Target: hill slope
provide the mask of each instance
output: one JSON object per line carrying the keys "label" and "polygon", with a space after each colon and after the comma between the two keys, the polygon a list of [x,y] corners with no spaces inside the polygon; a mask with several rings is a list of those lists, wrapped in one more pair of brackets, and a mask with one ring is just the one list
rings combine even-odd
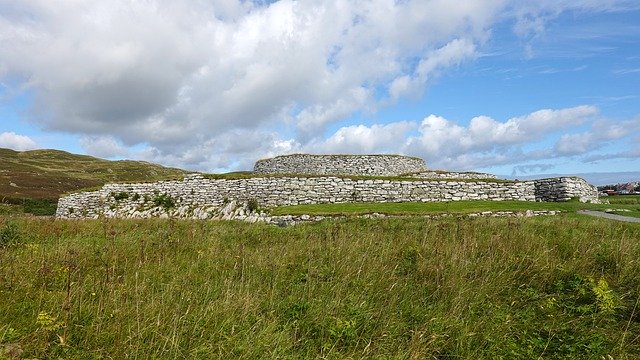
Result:
{"label": "hill slope", "polygon": [[185,171],[140,161],[110,161],[84,155],[79,155],[57,150],[37,150],[20,152],[8,149],[0,149],[0,202],[12,202],[18,199],[32,199],[55,200],[63,193],[89,187],[99,186],[108,182],[133,181],[151,181],[181,177]]}

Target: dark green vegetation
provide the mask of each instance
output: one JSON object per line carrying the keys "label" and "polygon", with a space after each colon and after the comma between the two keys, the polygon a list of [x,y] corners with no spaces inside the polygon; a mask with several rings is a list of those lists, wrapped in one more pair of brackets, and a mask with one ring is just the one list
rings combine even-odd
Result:
{"label": "dark green vegetation", "polygon": [[0,352],[19,354],[23,358],[186,358],[391,359],[461,358],[466,359],[602,359],[635,359],[640,357],[640,226],[572,215],[546,218],[460,219],[431,220],[417,219],[352,220],[316,223],[287,228],[236,223],[159,220],[137,221],[55,221],[48,219],[0,220]]}
{"label": "dark green vegetation", "polygon": [[273,209],[271,213],[275,215],[283,215],[287,214],[296,215],[304,214],[315,215],[359,215],[375,213],[380,213],[394,215],[419,215],[449,213],[461,214],[488,211],[507,211],[522,212],[528,210],[558,210],[571,213],[585,209],[604,211],[613,207],[617,209],[628,209],[632,212],[625,212],[626,215],[634,216],[634,210],[639,208],[638,206],[617,204],[613,205],[583,203],[573,200],[566,202],[537,202],[515,201],[459,201],[415,203],[356,203],[334,204],[319,204],[284,206]]}
{"label": "dark green vegetation", "polygon": [[176,178],[180,178],[184,175],[184,171],[165,167],[141,161],[110,161],[82,155],[77,155],[55,150],[39,150],[20,152],[7,149],[0,149],[0,203],[15,205],[17,210],[38,215],[50,215],[54,213],[58,197],[62,194],[84,188],[100,186],[108,182],[128,182],[153,181]]}

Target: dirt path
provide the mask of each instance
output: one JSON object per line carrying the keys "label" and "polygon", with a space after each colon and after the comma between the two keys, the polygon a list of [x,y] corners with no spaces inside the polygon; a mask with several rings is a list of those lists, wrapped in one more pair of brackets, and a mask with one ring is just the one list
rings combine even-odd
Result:
{"label": "dirt path", "polygon": [[613,214],[598,211],[586,210],[581,210],[577,213],[597,217],[605,218],[609,219],[619,221],[640,223],[640,218],[631,217]]}

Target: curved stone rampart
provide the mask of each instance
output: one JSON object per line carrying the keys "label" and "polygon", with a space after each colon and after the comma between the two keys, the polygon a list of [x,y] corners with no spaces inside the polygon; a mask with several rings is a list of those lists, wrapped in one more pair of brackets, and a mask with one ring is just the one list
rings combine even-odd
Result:
{"label": "curved stone rampart", "polygon": [[285,205],[362,202],[421,202],[475,200],[561,201],[578,196],[584,201],[597,201],[597,191],[583,180],[575,178],[561,178],[519,182],[427,180],[359,179],[332,176],[326,177],[260,177],[241,179],[207,179],[199,175],[191,175],[180,181],[164,181],[152,183],[108,184],[98,191],[77,193],[60,198],[56,215],[60,218],[95,218],[101,215],[112,217],[140,217],[169,216],[207,218],[207,211],[213,212],[230,201],[240,202],[253,200],[261,207],[271,207]]}
{"label": "curved stone rampart", "polygon": [[410,173],[415,173],[428,170],[423,159],[398,155],[327,155],[293,154],[260,160],[255,163],[254,172],[260,174],[290,174],[313,175],[339,175],[394,176]]}

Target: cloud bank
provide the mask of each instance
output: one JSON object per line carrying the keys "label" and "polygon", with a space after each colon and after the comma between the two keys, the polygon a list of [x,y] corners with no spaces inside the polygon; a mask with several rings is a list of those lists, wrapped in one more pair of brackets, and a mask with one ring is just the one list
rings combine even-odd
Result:
{"label": "cloud bank", "polygon": [[[28,120],[48,130],[82,135],[81,144],[89,154],[107,157],[130,156],[177,166],[203,170],[246,168],[257,158],[295,151],[334,152],[403,152],[440,159],[442,165],[469,167],[476,160],[488,165],[507,161],[508,150],[572,125],[583,124],[598,112],[590,106],[553,110],[543,110],[501,122],[484,116],[474,117],[466,127],[433,114],[419,123],[412,119],[392,123],[342,126],[341,121],[356,113],[370,113],[408,97],[419,96],[439,74],[477,57],[496,23],[512,18],[515,33],[526,38],[544,31],[546,22],[566,10],[604,11],[637,5],[630,1],[541,1],[531,5],[505,0],[464,0],[452,5],[445,0],[367,1],[329,0],[282,0],[274,2],[227,0],[173,2],[158,0],[132,2],[127,0],[89,1],[0,0],[0,79],[33,98]],[[552,152],[569,157],[594,146],[590,143],[616,138],[575,134],[562,138]],[[12,134],[5,137],[23,147],[34,146]],[[565,143],[584,143],[582,147],[567,147]]]}

